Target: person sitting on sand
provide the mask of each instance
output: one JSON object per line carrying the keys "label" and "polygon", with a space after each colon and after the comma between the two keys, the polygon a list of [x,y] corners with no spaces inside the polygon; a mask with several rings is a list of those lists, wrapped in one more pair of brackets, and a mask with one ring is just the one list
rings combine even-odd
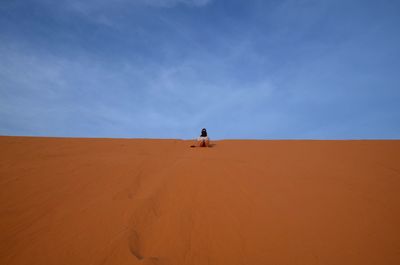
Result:
{"label": "person sitting on sand", "polygon": [[207,134],[207,132],[205,128],[203,128],[201,132],[200,138],[199,136],[198,139],[198,145],[201,147],[208,147],[209,145],[209,138]]}

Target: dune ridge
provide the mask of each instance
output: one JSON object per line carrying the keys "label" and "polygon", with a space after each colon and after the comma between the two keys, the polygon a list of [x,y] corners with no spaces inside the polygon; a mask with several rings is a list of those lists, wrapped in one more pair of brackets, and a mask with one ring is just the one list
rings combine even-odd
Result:
{"label": "dune ridge", "polygon": [[211,148],[189,148],[193,141],[179,140],[6,137],[0,137],[0,264],[189,264],[400,264],[400,140],[333,141],[281,140],[216,140]]}

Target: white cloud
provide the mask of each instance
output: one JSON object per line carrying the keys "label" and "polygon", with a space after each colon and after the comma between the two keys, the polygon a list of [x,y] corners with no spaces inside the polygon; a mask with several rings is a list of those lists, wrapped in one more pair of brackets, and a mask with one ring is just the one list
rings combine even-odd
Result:
{"label": "white cloud", "polygon": [[106,0],[64,0],[59,1],[45,0],[35,0],[42,3],[47,6],[59,11],[61,16],[64,16],[66,12],[74,14],[84,18],[94,23],[112,27],[118,27],[117,20],[122,18],[125,11],[134,10],[135,8],[146,7],[155,9],[162,8],[172,8],[182,6],[197,8],[201,8],[206,6],[214,0],[116,0],[112,1]]}
{"label": "white cloud", "polygon": [[[69,1],[57,2],[57,5],[75,11],[85,13],[100,11],[106,11],[111,9],[120,8],[129,8],[137,6],[146,6],[162,8],[171,8],[179,5],[183,5],[195,7],[202,7],[210,4],[213,0],[116,0],[112,1],[104,0],[67,0]],[[38,0],[47,4],[53,4],[53,2],[49,0]]]}
{"label": "white cloud", "polygon": [[184,4],[190,6],[198,6],[198,7],[207,5],[208,4],[212,1],[210,0],[137,0],[131,2],[135,2],[139,4],[144,4],[152,6],[165,7],[171,7],[180,4]]}
{"label": "white cloud", "polygon": [[[199,128],[220,122],[228,113],[241,120],[246,114],[255,112],[254,108],[261,105],[270,97],[273,87],[268,80],[252,85],[243,85],[237,80],[226,78],[229,73],[227,67],[238,54],[234,49],[230,52],[234,58],[219,58],[203,52],[193,53],[191,57],[179,62],[169,63],[165,65],[154,64],[150,62],[138,65],[128,60],[105,63],[97,57],[86,54],[77,55],[72,58],[44,53],[35,52],[30,48],[22,47],[14,43],[4,44],[0,46],[0,55],[5,63],[0,66],[0,76],[4,77],[3,89],[9,96],[1,101],[0,118],[14,123],[13,128],[21,127],[49,135],[69,135],[73,133],[77,135],[110,136],[160,137],[160,131],[164,137],[186,137]],[[236,120],[224,120],[225,126],[234,126]],[[73,130],[72,133],[61,130]]]}

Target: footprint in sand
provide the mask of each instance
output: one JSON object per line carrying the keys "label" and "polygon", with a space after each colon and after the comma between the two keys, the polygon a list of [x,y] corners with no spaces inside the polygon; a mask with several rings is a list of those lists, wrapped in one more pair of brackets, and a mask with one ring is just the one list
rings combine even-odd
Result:
{"label": "footprint in sand", "polygon": [[141,247],[139,234],[134,230],[133,230],[129,236],[128,240],[129,248],[130,251],[135,258],[139,260],[142,264],[151,265],[159,265],[161,264],[159,258],[155,257],[144,257],[141,251]]}

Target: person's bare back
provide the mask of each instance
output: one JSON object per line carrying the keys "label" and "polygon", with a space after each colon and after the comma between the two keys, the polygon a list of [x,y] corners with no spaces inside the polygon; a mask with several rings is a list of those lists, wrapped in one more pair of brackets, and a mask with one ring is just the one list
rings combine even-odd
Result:
{"label": "person's bare back", "polygon": [[197,143],[199,147],[208,147],[209,145],[209,138],[207,134],[207,132],[205,128],[203,128],[201,132],[201,134],[199,138],[198,136]]}

